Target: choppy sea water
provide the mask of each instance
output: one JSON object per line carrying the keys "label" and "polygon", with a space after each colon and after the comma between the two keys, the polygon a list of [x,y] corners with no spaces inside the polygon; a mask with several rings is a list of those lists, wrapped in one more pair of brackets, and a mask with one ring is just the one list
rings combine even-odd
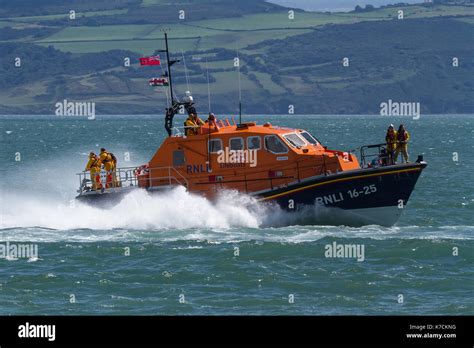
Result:
{"label": "choppy sea water", "polygon": [[[72,202],[79,182],[74,174],[84,169],[88,152],[104,146],[119,156],[120,165],[133,166],[147,162],[165,137],[162,118],[149,116],[98,117],[95,121],[74,117],[5,116],[0,118],[1,217],[0,224],[0,244],[37,244],[38,258],[0,258],[0,314],[261,314],[265,315],[398,314],[474,314],[474,258],[474,140],[474,116],[423,116],[418,120],[377,116],[290,116],[265,117],[247,116],[248,120],[307,129],[329,148],[349,150],[364,144],[382,143],[387,125],[404,123],[413,137],[409,150],[413,160],[422,153],[428,163],[398,224],[390,229],[377,226],[353,227],[302,225],[298,220],[272,208],[251,204],[247,197],[227,193],[214,203],[177,189],[164,195],[150,197],[144,192],[134,192],[112,209],[102,210]],[[364,262],[352,258],[325,258],[325,246],[334,243],[364,245]],[[130,156],[130,162],[123,162],[126,151]]]}

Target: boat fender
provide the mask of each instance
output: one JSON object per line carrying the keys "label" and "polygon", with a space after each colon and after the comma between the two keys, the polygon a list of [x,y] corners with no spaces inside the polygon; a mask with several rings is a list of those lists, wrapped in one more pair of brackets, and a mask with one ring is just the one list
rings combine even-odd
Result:
{"label": "boat fender", "polygon": [[148,165],[142,165],[134,170],[134,175],[137,176],[145,175],[149,173],[148,169]]}

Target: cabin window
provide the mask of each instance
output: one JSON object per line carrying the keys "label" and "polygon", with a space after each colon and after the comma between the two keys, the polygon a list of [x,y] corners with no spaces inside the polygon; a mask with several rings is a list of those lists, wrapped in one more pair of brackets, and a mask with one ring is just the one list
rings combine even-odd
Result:
{"label": "cabin window", "polygon": [[244,148],[244,143],[243,138],[231,138],[229,141],[229,146],[230,150],[243,150]]}
{"label": "cabin window", "polygon": [[309,143],[314,145],[318,144],[318,142],[311,134],[306,131],[304,131],[299,134],[304,137],[305,140]]}
{"label": "cabin window", "polygon": [[261,148],[261,140],[260,136],[252,136],[247,138],[247,149],[250,150],[260,150]]}
{"label": "cabin window", "polygon": [[305,146],[306,146],[306,142],[295,133],[290,133],[292,134],[288,134],[284,135],[284,137],[290,144],[291,145],[298,148]]}
{"label": "cabin window", "polygon": [[269,136],[265,136],[265,147],[268,151],[272,153],[277,154],[287,153],[288,149],[281,139],[278,136],[274,135],[267,135]]}
{"label": "cabin window", "polygon": [[212,153],[216,153],[222,150],[223,146],[222,144],[222,140],[220,139],[213,139],[209,141],[209,152]]}
{"label": "cabin window", "polygon": [[180,150],[176,150],[178,151],[173,151],[173,166],[177,167],[178,166],[182,166],[185,164],[185,160],[184,151]]}

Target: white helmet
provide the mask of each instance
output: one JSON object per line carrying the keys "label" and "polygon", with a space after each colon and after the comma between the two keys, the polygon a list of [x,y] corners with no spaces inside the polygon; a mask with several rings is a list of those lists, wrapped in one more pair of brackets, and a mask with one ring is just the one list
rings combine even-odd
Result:
{"label": "white helmet", "polygon": [[186,91],[185,93],[184,102],[187,103],[193,103],[193,98],[190,91]]}

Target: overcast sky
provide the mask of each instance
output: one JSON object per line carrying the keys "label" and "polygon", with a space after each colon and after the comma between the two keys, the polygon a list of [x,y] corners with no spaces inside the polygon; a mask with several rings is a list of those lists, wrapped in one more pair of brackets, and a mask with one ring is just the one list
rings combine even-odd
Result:
{"label": "overcast sky", "polygon": [[354,9],[356,5],[360,5],[364,7],[367,4],[371,4],[377,6],[402,2],[411,4],[416,3],[420,3],[424,0],[267,0],[267,1],[289,7],[301,8],[310,11],[350,11]]}

